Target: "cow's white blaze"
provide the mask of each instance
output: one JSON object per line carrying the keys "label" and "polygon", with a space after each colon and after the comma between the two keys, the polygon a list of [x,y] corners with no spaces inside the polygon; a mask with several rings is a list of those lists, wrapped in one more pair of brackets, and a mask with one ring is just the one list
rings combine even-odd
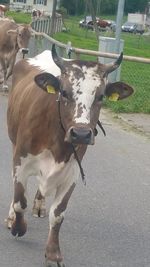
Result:
{"label": "cow's white blaze", "polygon": [[[97,89],[100,85],[100,78],[98,74],[96,74],[97,72],[97,67],[98,66],[89,68],[85,66],[83,66],[81,70],[84,76],[78,79],[78,77],[74,78],[74,75],[72,71],[70,74],[70,82],[72,82],[73,94],[75,101],[76,105],[75,108],[74,119],[76,123],[90,123],[90,110],[93,102],[95,98],[95,94]],[[79,68],[79,67],[74,65],[74,68]],[[82,109],[82,112],[78,112],[81,111]]]}

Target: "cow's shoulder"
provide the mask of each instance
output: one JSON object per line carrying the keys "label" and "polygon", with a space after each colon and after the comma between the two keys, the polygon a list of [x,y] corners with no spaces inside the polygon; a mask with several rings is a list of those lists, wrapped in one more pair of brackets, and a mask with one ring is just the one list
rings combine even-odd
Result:
{"label": "cow's shoulder", "polygon": [[38,70],[32,67],[28,62],[28,61],[23,59],[23,60],[18,61],[15,65],[13,71],[13,77],[12,81],[13,87],[19,82],[24,80],[28,81],[29,84],[30,81],[28,77],[29,76],[32,74],[34,75],[34,73],[37,74],[38,72]]}
{"label": "cow's shoulder", "polygon": [[10,19],[1,19],[0,22],[0,30],[6,33],[5,31],[8,30],[12,29],[16,29],[18,27],[16,23],[14,23],[16,22]]}

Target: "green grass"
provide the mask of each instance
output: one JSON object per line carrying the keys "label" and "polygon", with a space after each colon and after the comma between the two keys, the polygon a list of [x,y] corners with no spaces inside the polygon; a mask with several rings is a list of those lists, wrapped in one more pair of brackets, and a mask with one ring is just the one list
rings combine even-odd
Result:
{"label": "green grass", "polygon": [[[103,102],[105,106],[111,108],[115,112],[135,112],[150,113],[150,64],[137,63],[124,61],[122,64],[121,80],[131,85],[134,89],[134,94],[128,98],[122,101],[113,102],[107,101]],[[73,47],[75,47],[92,50],[98,51],[98,47],[99,45],[95,33],[89,29],[88,31],[82,28],[79,28],[79,22],[83,16],[81,17],[68,17],[65,21],[65,25],[69,31],[65,32],[62,32],[54,34],[54,38],[64,43],[71,41]],[[120,38],[124,40],[124,54],[126,55],[150,58],[150,36],[143,36],[132,34],[122,33]],[[8,12],[8,15],[12,17],[19,23],[31,23],[31,15],[27,14]],[[103,36],[115,37],[114,33],[110,32],[100,32],[100,35]],[[96,60],[96,57],[93,57],[84,55],[80,57],[89,60]],[[115,20],[114,16],[110,17],[106,16],[101,17],[107,19]],[[124,21],[126,21],[126,17],[124,17]]]}
{"label": "green grass", "polygon": [[[124,100],[115,102],[111,102],[107,100],[104,102],[104,106],[111,108],[115,112],[120,112],[135,113],[139,112],[146,113],[150,113],[150,64],[137,63],[124,61],[122,64],[121,80],[131,85],[134,89],[134,94],[128,98]],[[73,46],[81,48],[94,50],[97,51],[99,45],[94,32],[89,30],[88,31],[79,27],[79,23],[80,17],[73,17],[66,19],[66,25],[69,31],[65,33],[59,33],[55,34],[55,38],[60,41],[64,43],[71,41]],[[144,36],[126,33],[122,33],[120,38],[124,40],[124,54],[127,55],[141,57],[150,58],[150,36]],[[101,31],[100,36],[106,36],[115,37],[114,33],[102,32]],[[95,60],[96,58],[88,56],[83,56],[88,60]],[[115,20],[112,16],[110,19]],[[107,19],[109,17],[102,17]],[[126,18],[123,19],[126,21]]]}
{"label": "green grass", "polygon": [[6,17],[7,16],[14,19],[16,23],[23,24],[29,24],[31,21],[31,14],[19,12],[9,11],[7,11],[6,13]]}

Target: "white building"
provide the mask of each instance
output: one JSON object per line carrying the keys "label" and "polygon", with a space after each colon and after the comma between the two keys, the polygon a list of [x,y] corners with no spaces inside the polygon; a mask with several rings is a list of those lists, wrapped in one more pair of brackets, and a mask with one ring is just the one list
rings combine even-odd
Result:
{"label": "white building", "polygon": [[146,21],[146,14],[136,13],[129,13],[128,16],[128,21],[131,22],[140,24],[144,26]]}
{"label": "white building", "polygon": [[10,10],[21,10],[26,12],[30,12],[34,9],[35,9],[39,10],[45,14],[50,15],[52,14],[53,2],[53,0],[10,0]]}

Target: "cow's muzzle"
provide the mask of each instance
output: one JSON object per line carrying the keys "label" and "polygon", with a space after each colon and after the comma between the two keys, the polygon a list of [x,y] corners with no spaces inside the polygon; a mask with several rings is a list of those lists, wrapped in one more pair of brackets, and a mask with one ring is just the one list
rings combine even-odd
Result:
{"label": "cow's muzzle", "polygon": [[68,131],[66,135],[65,140],[66,141],[70,143],[77,144],[82,144],[93,145],[94,143],[94,136],[93,132],[91,128],[75,127],[71,127]]}

